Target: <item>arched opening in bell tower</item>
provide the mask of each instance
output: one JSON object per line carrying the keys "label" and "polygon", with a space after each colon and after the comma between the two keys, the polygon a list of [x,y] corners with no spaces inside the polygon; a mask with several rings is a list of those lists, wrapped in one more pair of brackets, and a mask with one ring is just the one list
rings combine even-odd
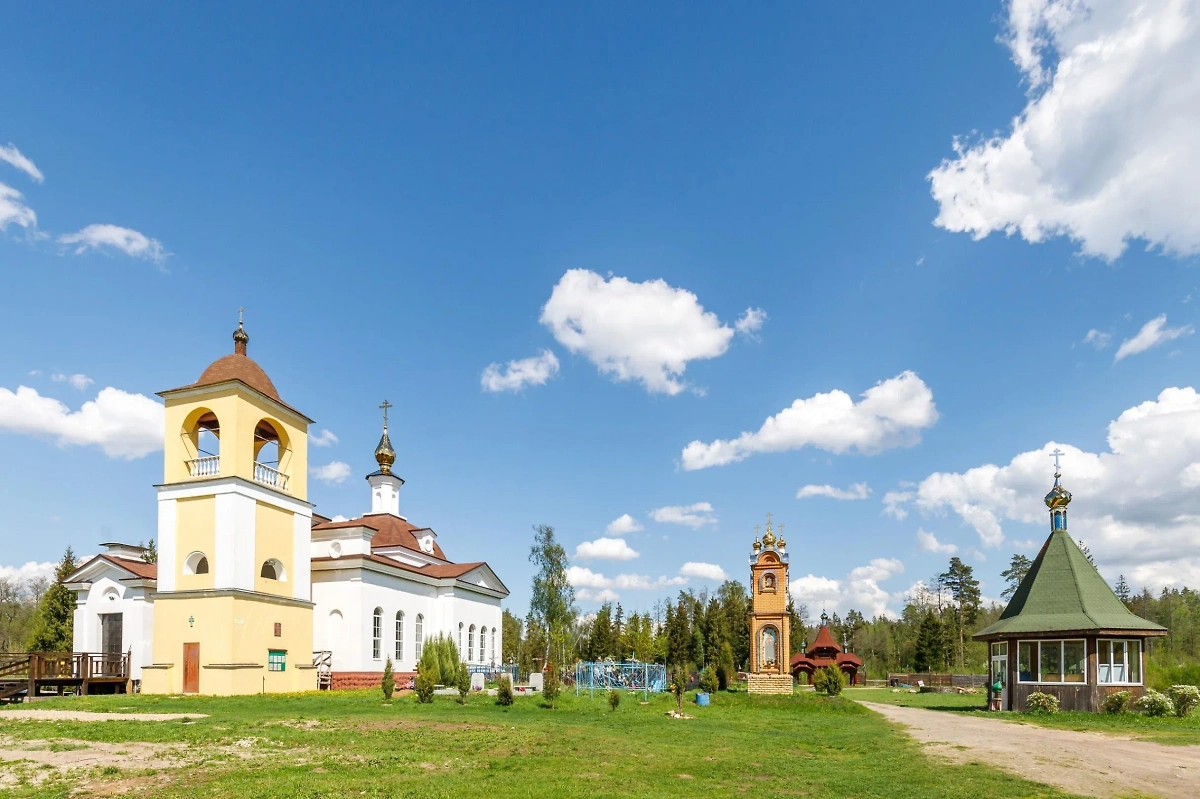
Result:
{"label": "arched opening in bell tower", "polygon": [[283,490],[287,488],[288,476],[283,470],[282,462],[288,450],[286,434],[268,420],[263,419],[256,425],[254,433],[254,480],[260,483]]}
{"label": "arched opening in bell tower", "polygon": [[203,408],[193,412],[185,423],[182,433],[187,457],[186,462],[189,477],[212,477],[220,474],[220,424],[218,418],[212,411]]}

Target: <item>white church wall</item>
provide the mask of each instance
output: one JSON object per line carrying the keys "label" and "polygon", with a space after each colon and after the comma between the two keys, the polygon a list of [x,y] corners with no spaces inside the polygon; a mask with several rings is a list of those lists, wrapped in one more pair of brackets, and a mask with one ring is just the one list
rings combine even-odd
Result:
{"label": "white church wall", "polygon": [[[423,641],[429,641],[441,633],[457,638],[457,623],[462,620],[466,627],[487,625],[490,640],[492,626],[496,629],[496,658],[499,663],[501,650],[501,600],[464,591],[459,587],[439,587],[362,569],[360,579],[335,578],[332,572],[315,572],[312,590],[315,607],[314,642],[317,649],[332,650],[334,671],[357,672],[381,672],[388,657],[392,657],[394,670],[401,672],[416,671],[416,622],[418,614],[423,616]],[[376,607],[382,610],[379,658],[375,658],[373,648],[373,614]],[[396,658],[396,613],[404,612],[403,644],[400,658]],[[487,659],[482,661],[476,651],[472,663],[489,663],[491,646],[489,642]],[[334,612],[340,615],[340,621],[329,621]]]}

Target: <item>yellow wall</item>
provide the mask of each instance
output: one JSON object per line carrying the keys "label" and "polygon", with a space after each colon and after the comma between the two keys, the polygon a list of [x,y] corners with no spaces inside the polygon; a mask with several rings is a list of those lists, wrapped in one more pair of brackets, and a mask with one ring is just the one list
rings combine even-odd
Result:
{"label": "yellow wall", "polygon": [[[263,692],[275,692],[316,690],[316,672],[311,668],[312,650],[312,611],[310,607],[286,605],[240,596],[181,597],[168,594],[157,597],[155,604],[154,663],[170,664],[170,668],[150,668],[143,671],[142,690],[147,693],[181,693],[183,688],[183,647],[185,643],[199,643],[199,693],[225,695]],[[268,672],[268,649],[287,650],[286,669],[282,672]],[[249,668],[210,668],[212,664],[240,664]],[[274,637],[275,622],[281,623],[281,637]]]}
{"label": "yellow wall", "polygon": [[235,383],[198,394],[188,392],[187,396],[169,395],[165,397],[164,482],[170,484],[191,480],[186,461],[197,457],[195,442],[189,434],[194,428],[196,420],[206,412],[212,412],[217,418],[220,429],[220,476],[238,476],[254,482],[255,439],[254,431],[260,421],[267,420],[280,433],[281,453],[278,469],[289,476],[286,493],[306,501],[307,491],[307,421],[272,402],[262,399]]}
{"label": "yellow wall", "polygon": [[[214,587],[215,563],[215,497],[180,498],[176,504],[176,559],[175,567],[176,590],[186,590],[210,588]],[[209,562],[209,573],[197,575],[185,574],[184,564],[188,556],[195,551],[204,552]]]}
{"label": "yellow wall", "polygon": [[[286,596],[293,596],[292,580],[295,574],[294,547],[293,535],[294,525],[294,513],[258,502],[256,508],[255,547],[255,590],[260,592]],[[261,569],[264,562],[273,558],[281,562],[285,570],[285,581],[272,580],[261,577]]]}

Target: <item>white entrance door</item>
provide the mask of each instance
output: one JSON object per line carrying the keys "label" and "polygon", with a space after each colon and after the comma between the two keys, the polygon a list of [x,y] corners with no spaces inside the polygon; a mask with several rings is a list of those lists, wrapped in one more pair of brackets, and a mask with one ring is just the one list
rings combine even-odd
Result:
{"label": "white entrance door", "polygon": [[[1007,655],[993,655],[991,661],[991,678],[993,685],[998,678],[1003,686],[1000,697],[1000,710],[1008,709],[1008,697],[1009,687],[1007,684]],[[989,686],[989,693],[991,690],[991,686]]]}

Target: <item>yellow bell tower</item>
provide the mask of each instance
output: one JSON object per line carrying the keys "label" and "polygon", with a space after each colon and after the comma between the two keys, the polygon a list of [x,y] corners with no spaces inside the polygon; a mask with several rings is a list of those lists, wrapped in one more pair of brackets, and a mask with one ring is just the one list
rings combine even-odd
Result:
{"label": "yellow bell tower", "polygon": [[772,530],[771,514],[768,514],[766,531],[761,541],[755,536],[749,561],[751,568],[751,606],[749,622],[751,640],[750,659],[747,688],[749,693],[791,694],[793,690],[793,679],[790,672],[790,616],[787,610],[788,584],[788,555],[785,541],[782,536],[783,524],[778,539]]}
{"label": "yellow bell tower", "polygon": [[316,673],[312,666],[313,621],[310,574],[312,505],[307,502],[307,429],[312,420],[283,402],[267,374],[247,355],[248,337],[240,317],[232,352],[212,363],[195,383],[159,393],[165,402],[164,483],[158,487],[158,572],[153,621],[153,663],[144,670],[142,688],[147,693],[198,693],[222,695],[316,689]]}

